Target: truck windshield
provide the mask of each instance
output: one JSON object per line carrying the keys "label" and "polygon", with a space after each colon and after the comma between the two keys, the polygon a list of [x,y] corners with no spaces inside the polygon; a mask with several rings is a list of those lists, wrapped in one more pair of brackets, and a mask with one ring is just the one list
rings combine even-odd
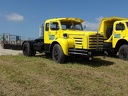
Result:
{"label": "truck windshield", "polygon": [[82,24],[78,22],[70,21],[61,21],[61,25],[63,30],[83,30]]}

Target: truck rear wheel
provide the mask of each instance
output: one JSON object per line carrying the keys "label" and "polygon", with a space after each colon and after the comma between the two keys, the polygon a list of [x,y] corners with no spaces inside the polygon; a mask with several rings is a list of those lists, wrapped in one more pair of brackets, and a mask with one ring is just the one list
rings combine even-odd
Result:
{"label": "truck rear wheel", "polygon": [[23,46],[22,50],[24,55],[27,56],[35,56],[36,52],[36,51],[32,49],[29,42],[25,42],[23,45]]}
{"label": "truck rear wheel", "polygon": [[122,45],[119,50],[119,58],[124,60],[128,60],[128,45]]}
{"label": "truck rear wheel", "polygon": [[55,44],[53,47],[52,53],[52,57],[55,62],[60,63],[64,63],[65,61],[65,56],[61,47],[59,44]]}

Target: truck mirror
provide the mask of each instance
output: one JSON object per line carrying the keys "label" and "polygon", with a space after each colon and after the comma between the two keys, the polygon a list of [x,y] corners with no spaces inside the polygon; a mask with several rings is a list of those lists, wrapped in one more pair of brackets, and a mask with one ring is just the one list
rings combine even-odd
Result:
{"label": "truck mirror", "polygon": [[83,28],[86,29],[86,25],[84,25]]}

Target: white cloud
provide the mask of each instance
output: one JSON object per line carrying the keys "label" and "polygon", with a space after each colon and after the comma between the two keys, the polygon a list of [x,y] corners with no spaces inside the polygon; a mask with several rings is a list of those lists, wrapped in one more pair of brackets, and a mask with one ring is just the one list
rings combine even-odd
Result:
{"label": "white cloud", "polygon": [[95,31],[98,29],[99,23],[97,22],[98,23],[87,22],[83,22],[83,26],[86,25],[86,30],[90,30]]}
{"label": "white cloud", "polygon": [[23,21],[24,20],[24,16],[20,15],[16,13],[10,13],[12,14],[5,15],[5,18],[10,21]]}
{"label": "white cloud", "polygon": [[99,16],[101,17],[95,18],[96,22],[89,22],[87,21],[83,22],[83,26],[87,25],[86,26],[86,30],[88,30],[97,31],[99,26],[99,24],[101,20],[103,17],[104,16]]}
{"label": "white cloud", "polygon": [[100,21],[105,17],[101,16],[97,18],[96,17],[96,21],[100,22]]}

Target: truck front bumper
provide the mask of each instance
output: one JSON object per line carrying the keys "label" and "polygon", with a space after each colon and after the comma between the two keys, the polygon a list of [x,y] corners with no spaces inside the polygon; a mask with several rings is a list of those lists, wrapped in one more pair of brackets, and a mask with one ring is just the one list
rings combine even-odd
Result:
{"label": "truck front bumper", "polygon": [[71,48],[67,51],[69,51],[69,55],[82,55],[90,57],[91,56],[104,56],[105,54],[106,53],[102,50],[100,51],[98,50],[99,51],[94,50],[90,50],[82,49],[71,49]]}

